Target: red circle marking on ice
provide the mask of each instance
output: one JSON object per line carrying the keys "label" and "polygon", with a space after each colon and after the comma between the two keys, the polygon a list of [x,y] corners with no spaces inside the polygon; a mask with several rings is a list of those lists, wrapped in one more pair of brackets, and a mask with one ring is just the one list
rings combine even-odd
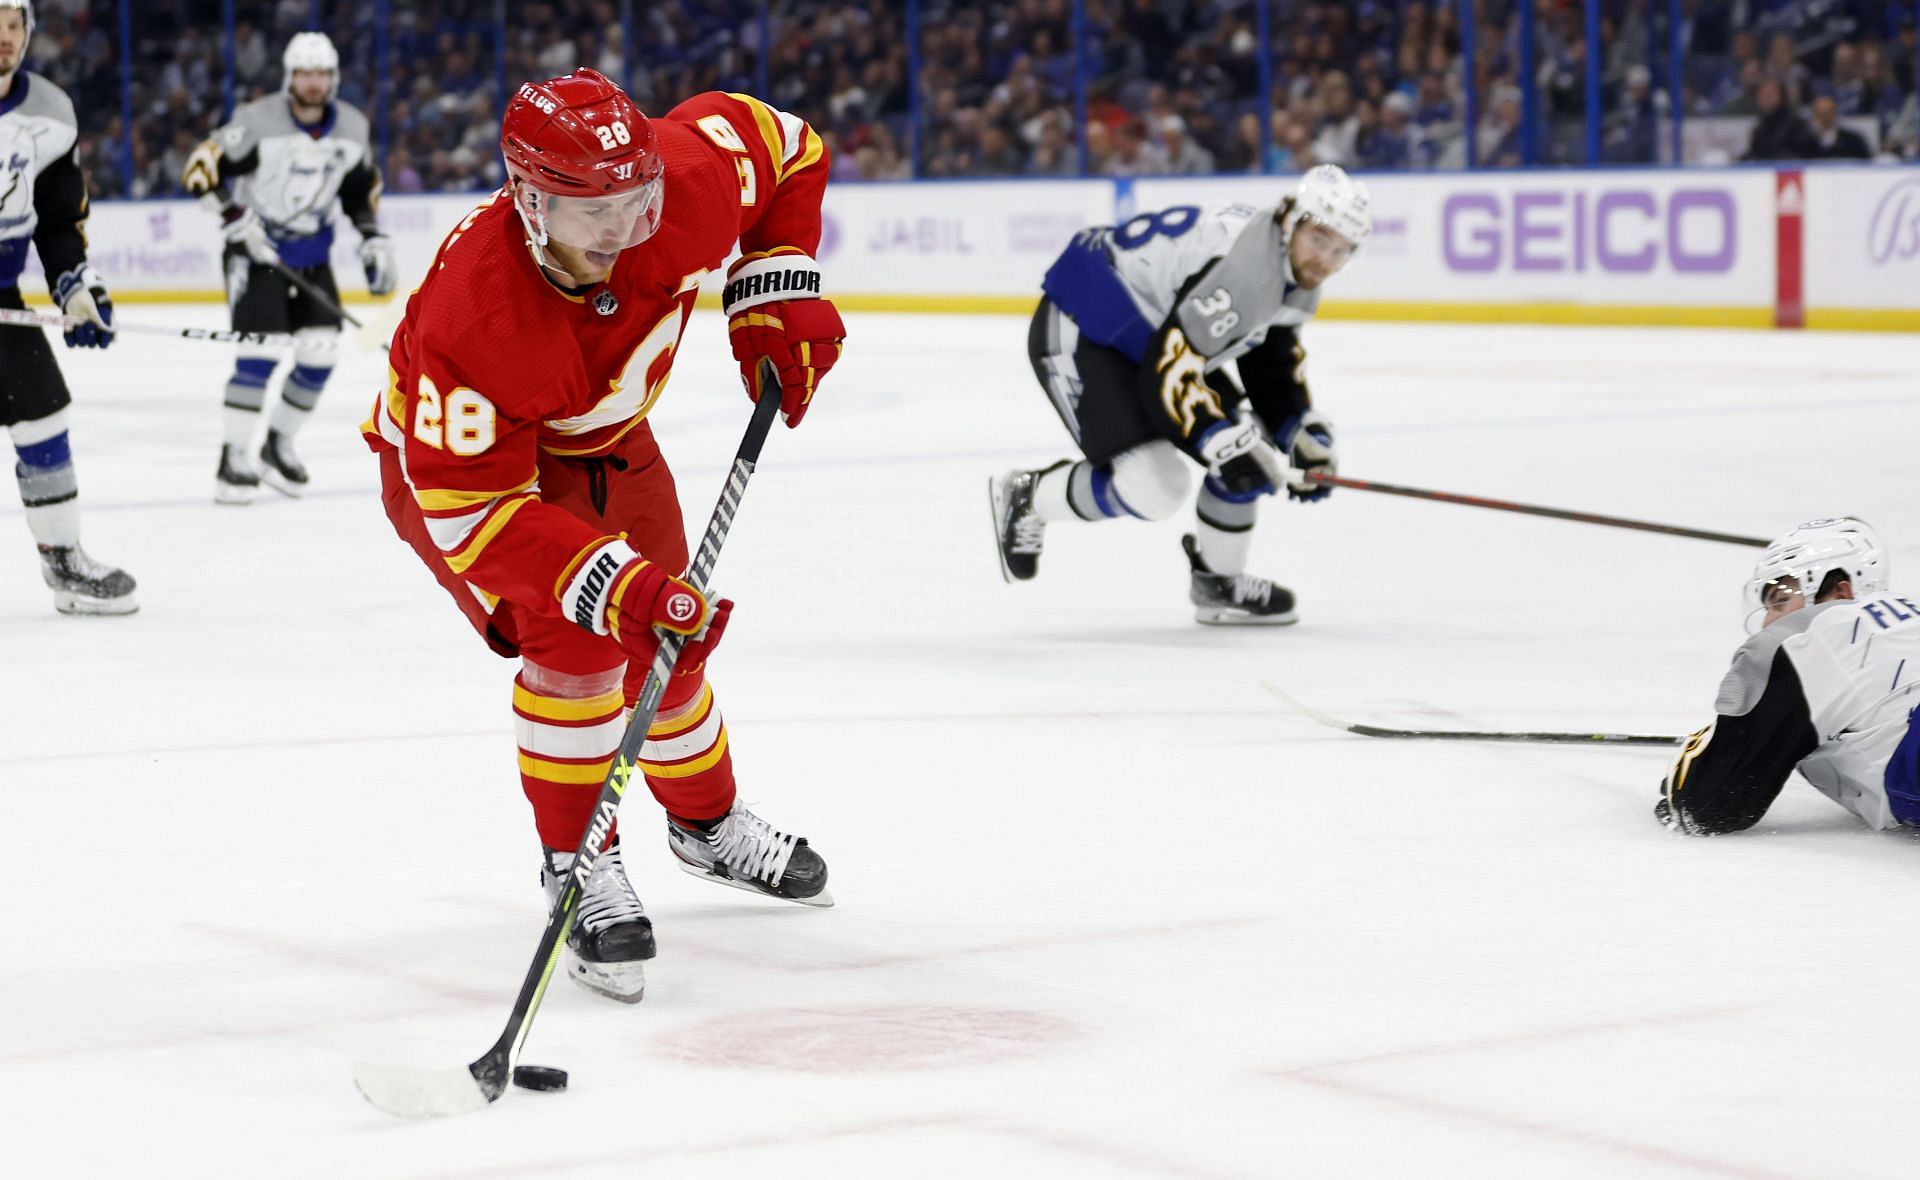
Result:
{"label": "red circle marking on ice", "polygon": [[1077,1037],[1078,1029],[1066,1019],[1042,1012],[978,1007],[916,1006],[789,1008],[736,1015],[695,1025],[663,1039],[663,1047],[683,1060],[704,1064],[775,1068],[817,1073],[849,1073],[984,1064],[1038,1053]]}

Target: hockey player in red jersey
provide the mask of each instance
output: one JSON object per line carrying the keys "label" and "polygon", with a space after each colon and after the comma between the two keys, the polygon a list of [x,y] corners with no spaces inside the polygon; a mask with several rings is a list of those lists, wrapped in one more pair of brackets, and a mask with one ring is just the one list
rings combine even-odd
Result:
{"label": "hockey player in red jersey", "polygon": [[[703,665],[722,635],[732,602],[708,599],[681,578],[690,558],[673,478],[645,418],[662,391],[701,282],[739,244],[723,297],[733,348],[748,383],[763,356],[780,368],[782,411],[790,428],[801,420],[845,333],[814,264],[828,161],[820,138],[803,122],[746,95],[703,93],[652,121],[604,75],[586,69],[520,88],[503,116],[501,144],[510,181],[447,237],[392,340],[390,383],[364,430],[381,461],[387,515],[497,653],[521,660],[513,691],[520,775],[544,849],[542,878],[557,896],[663,631],[690,636],[644,746],[640,766],[668,817],[669,846],[687,871],[789,900],[827,906],[826,864],[805,840],[773,828],[737,802],[726,729]],[[655,954],[652,926],[625,875],[618,836],[596,862],[569,944],[568,973],[585,987],[630,1003],[642,996],[642,962]]]}

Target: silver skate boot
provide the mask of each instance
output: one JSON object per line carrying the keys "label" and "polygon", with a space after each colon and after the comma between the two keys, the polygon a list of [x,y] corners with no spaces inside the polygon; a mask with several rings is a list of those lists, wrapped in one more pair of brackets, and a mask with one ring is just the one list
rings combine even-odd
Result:
{"label": "silver skate boot", "polygon": [[78,545],[70,546],[38,546],[44,581],[54,592],[56,610],[65,614],[92,615],[125,615],[137,612],[138,604],[134,597],[136,581],[123,570],[100,563],[89,557]]}
{"label": "silver skate boot", "polygon": [[1047,523],[1034,510],[1034,490],[1041,476],[1063,465],[1057,463],[1048,468],[1032,470],[1013,470],[989,479],[989,493],[999,558],[1004,580],[1010,583],[1035,578]]}
{"label": "silver skate boot", "polygon": [[[576,920],[570,932],[563,965],[568,976],[581,987],[624,1003],[639,1003],[644,993],[644,961],[655,957],[656,946],[651,923],[625,873],[618,840],[594,861],[592,873],[578,903]],[[550,904],[558,898],[576,854],[543,848],[541,880]]]}
{"label": "silver skate boot", "polygon": [[737,799],[726,816],[691,827],[670,818],[668,824],[669,845],[685,871],[733,887],[818,907],[831,907],[834,901],[826,890],[828,871],[824,860],[808,846],[808,840],[783,833],[758,817]]}
{"label": "silver skate boot", "polygon": [[289,497],[300,498],[309,486],[309,473],[294,452],[291,439],[278,431],[270,430],[260,453],[261,477],[266,483]]}
{"label": "silver skate boot", "polygon": [[1246,574],[1227,576],[1214,573],[1205,564],[1199,553],[1195,536],[1183,535],[1182,543],[1191,567],[1190,601],[1195,605],[1195,618],[1199,623],[1217,625],[1287,625],[1297,622],[1294,597],[1291,591],[1265,579]]}
{"label": "silver skate boot", "polygon": [[221,504],[242,505],[251,503],[260,486],[260,476],[238,448],[228,445],[222,448],[221,458],[216,478],[215,502]]}

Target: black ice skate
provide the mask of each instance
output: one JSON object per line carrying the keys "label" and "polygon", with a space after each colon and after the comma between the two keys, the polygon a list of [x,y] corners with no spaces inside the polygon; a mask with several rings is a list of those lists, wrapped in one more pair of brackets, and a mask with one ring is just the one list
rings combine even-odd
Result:
{"label": "black ice skate", "polygon": [[71,547],[39,546],[44,581],[54,592],[56,608],[60,613],[86,615],[122,615],[134,613],[139,608],[134,596],[136,581],[124,571],[95,561],[77,545]]}
{"label": "black ice skate", "polygon": [[291,439],[277,431],[269,430],[266,441],[260,453],[261,477],[268,484],[289,497],[298,498],[304,494],[309,482],[308,472],[293,450]]}
{"label": "black ice skate", "polygon": [[813,906],[828,907],[834,904],[826,889],[828,871],[824,860],[808,846],[807,840],[780,832],[736,801],[727,815],[700,828],[688,828],[671,819],[668,824],[669,845],[686,872],[731,886]]}
{"label": "black ice skate", "polygon": [[228,445],[223,447],[216,478],[215,501],[220,504],[242,505],[251,503],[260,486],[260,477],[238,448]]}
{"label": "black ice skate", "polygon": [[1014,470],[989,479],[989,493],[1001,569],[1007,582],[1029,580],[1035,577],[1044,540],[1045,522],[1034,510],[1034,491],[1040,477],[1054,467],[1040,470]]}
{"label": "black ice skate", "polygon": [[[595,859],[592,872],[578,904],[576,921],[569,933],[564,965],[567,974],[578,986],[625,1003],[639,1003],[644,993],[644,961],[655,957],[656,946],[651,923],[625,874],[618,842]],[[575,858],[575,853],[544,849],[541,878],[550,903],[558,897]]]}
{"label": "black ice skate", "polygon": [[1182,543],[1191,567],[1190,598],[1195,607],[1195,619],[1203,624],[1224,625],[1286,625],[1297,622],[1294,596],[1290,591],[1267,580],[1249,575],[1225,576],[1212,572],[1201,558],[1194,534],[1183,535]]}

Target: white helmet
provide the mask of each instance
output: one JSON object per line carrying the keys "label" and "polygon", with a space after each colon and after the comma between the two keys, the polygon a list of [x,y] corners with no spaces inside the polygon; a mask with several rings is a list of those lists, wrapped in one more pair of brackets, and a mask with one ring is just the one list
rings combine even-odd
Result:
{"label": "white helmet", "polygon": [[1340,234],[1358,248],[1363,245],[1372,228],[1369,192],[1365,186],[1336,165],[1323,164],[1310,169],[1300,178],[1293,195],[1295,216],[1309,218]]}
{"label": "white helmet", "polygon": [[1858,597],[1887,589],[1890,563],[1884,545],[1872,527],[1856,517],[1818,518],[1798,525],[1769,544],[1756,565],[1744,591],[1748,631],[1754,631],[1767,610],[1766,593],[1768,587],[1787,578],[1796,579],[1790,590],[1813,599],[1828,575],[1837,570],[1843,572]]}
{"label": "white helmet", "polygon": [[339,55],[333,43],[323,32],[308,31],[295,34],[290,40],[283,56],[283,92],[291,93],[293,75],[296,70],[322,70],[331,72],[334,77],[327,94],[327,101],[332,101],[337,94],[339,86]]}
{"label": "white helmet", "polygon": [[24,17],[25,31],[29,41],[31,38],[35,24],[34,12],[31,0],[0,0],[0,9],[11,8],[22,10]]}

